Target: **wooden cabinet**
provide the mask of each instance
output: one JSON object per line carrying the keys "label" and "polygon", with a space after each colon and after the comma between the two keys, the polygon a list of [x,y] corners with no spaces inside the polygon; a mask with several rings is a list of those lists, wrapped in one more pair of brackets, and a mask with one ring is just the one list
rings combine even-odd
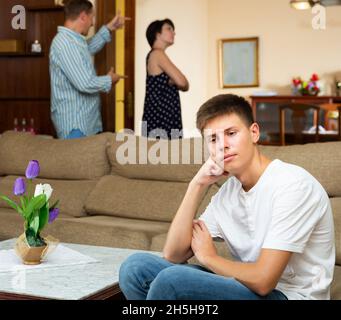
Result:
{"label": "wooden cabinet", "polygon": [[[7,1],[0,1],[0,39],[16,39],[24,43],[24,51],[15,53],[4,53],[0,54],[0,68],[1,72],[0,91],[0,133],[13,129],[16,118],[20,126],[25,120],[28,127],[32,118],[37,133],[53,135],[55,134],[54,128],[50,118],[50,89],[49,66],[49,49],[53,38],[57,32],[57,26],[64,24],[64,13],[63,8],[54,5],[54,0],[9,0]],[[11,28],[11,20],[14,15],[9,14],[13,6],[18,4],[23,5],[26,10],[26,30],[15,30]],[[42,53],[31,53],[31,45],[36,39],[42,44]]]}
{"label": "wooden cabinet", "polygon": [[[321,106],[320,115],[320,124],[324,127],[328,127],[328,112],[332,110],[337,110],[337,106],[341,104],[341,97],[325,96],[251,96],[251,102],[254,115],[256,122],[260,125],[261,133],[260,143],[262,144],[279,145],[279,106],[284,104],[293,103],[311,104]],[[321,141],[338,140],[337,134],[329,134],[321,137]],[[286,124],[290,129],[291,121],[289,116],[286,120]]]}

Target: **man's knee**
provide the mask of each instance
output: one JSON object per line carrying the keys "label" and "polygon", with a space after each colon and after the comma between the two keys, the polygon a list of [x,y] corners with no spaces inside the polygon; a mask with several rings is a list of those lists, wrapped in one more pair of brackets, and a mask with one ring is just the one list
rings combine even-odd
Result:
{"label": "man's knee", "polygon": [[122,264],[120,268],[119,273],[120,277],[123,276],[129,276],[129,275],[137,273],[141,268],[145,267],[146,255],[146,254],[141,253],[137,253],[128,257]]}
{"label": "man's knee", "polygon": [[184,279],[187,279],[189,275],[192,271],[188,266],[180,265],[173,265],[172,267],[162,270],[158,275],[156,279],[157,280],[163,283],[166,283],[179,284],[183,283]]}
{"label": "man's knee", "polygon": [[184,280],[186,280],[188,276],[188,273],[191,273],[191,269],[185,266],[179,265],[175,265],[161,271],[152,283],[148,295],[148,299],[155,300],[160,300],[177,299],[180,292],[183,287]]}
{"label": "man's knee", "polygon": [[153,260],[153,256],[147,253],[137,253],[128,257],[122,264],[119,271],[119,283],[122,284],[128,281],[134,280],[140,277],[148,267],[148,266],[152,264]]}

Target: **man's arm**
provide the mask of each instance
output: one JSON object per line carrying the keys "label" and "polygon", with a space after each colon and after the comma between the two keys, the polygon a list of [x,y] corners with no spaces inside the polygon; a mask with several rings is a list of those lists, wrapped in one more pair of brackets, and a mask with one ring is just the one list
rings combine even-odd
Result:
{"label": "man's arm", "polygon": [[90,40],[89,38],[88,44],[89,52],[93,55],[94,55],[102,49],[106,43],[110,42],[112,38],[111,37],[111,32],[121,29],[124,27],[126,21],[131,19],[127,17],[122,17],[120,11],[118,11],[117,15],[106,25],[101,28],[100,29]]}
{"label": "man's arm", "polygon": [[102,26],[95,35],[88,40],[88,49],[91,55],[94,55],[98,53],[105,45],[107,43],[111,42],[112,38],[110,32],[106,26]]}
{"label": "man's arm", "polygon": [[173,220],[168,233],[166,242],[163,251],[164,258],[174,263],[183,263],[193,256],[191,248],[193,222],[197,209],[204,194],[207,188],[206,186],[196,184],[191,182],[184,198]]}
{"label": "man's arm", "polygon": [[234,278],[256,293],[262,296],[265,296],[271,292],[276,286],[292,255],[292,252],[269,249],[262,249],[259,257],[257,261],[253,263],[246,263],[231,261],[218,256],[211,237],[208,230],[203,221],[197,221],[194,223],[192,243],[191,243],[193,251],[197,259],[207,268],[216,274]]}
{"label": "man's arm", "polygon": [[197,209],[204,194],[208,186],[219,180],[224,173],[222,169],[210,158],[199,171],[190,183],[185,196],[173,220],[167,236],[167,239],[163,250],[164,258],[174,263],[182,263],[188,260],[193,254],[191,247],[193,224],[193,220],[196,214]]}

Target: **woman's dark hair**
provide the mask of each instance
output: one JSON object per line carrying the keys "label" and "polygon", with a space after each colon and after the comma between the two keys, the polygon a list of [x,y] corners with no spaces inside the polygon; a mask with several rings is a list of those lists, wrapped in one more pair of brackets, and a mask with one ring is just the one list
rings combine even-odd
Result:
{"label": "woman's dark hair", "polygon": [[146,34],[147,39],[150,46],[151,47],[153,46],[156,39],[157,33],[161,33],[162,29],[162,28],[165,24],[169,24],[175,31],[175,27],[173,22],[169,19],[165,19],[163,20],[158,20],[154,21],[149,25],[147,29]]}
{"label": "woman's dark hair", "polygon": [[64,0],[64,6],[65,18],[68,20],[75,20],[83,11],[87,13],[88,14],[92,11],[93,7],[93,4],[88,0]]}
{"label": "woman's dark hair", "polygon": [[254,119],[252,109],[248,101],[247,101],[242,97],[236,95],[230,94],[223,94],[214,97],[201,106],[197,114],[197,128],[202,132],[208,122],[213,119],[219,116],[226,115],[235,114],[239,116],[245,124],[249,127],[254,123]]}

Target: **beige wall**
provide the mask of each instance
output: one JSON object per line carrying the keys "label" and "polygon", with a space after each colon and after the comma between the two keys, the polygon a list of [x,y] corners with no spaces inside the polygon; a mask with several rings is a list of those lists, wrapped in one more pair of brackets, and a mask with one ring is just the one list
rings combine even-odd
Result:
{"label": "beige wall", "polygon": [[[236,1],[230,0],[210,0],[208,13],[209,19],[209,59],[208,92],[210,97],[219,93],[231,92],[247,96],[262,89],[275,90],[283,94],[290,94],[290,84],[292,77],[297,76],[309,78],[313,72],[318,73],[326,83],[326,93],[331,93],[331,82],[336,72],[341,73],[341,6],[326,7],[327,21],[326,30],[313,30],[311,21],[314,16],[310,10],[302,11],[292,9],[289,5],[289,0],[240,0]],[[218,82],[217,39],[226,38],[248,37],[257,35],[260,39],[260,89],[251,88],[241,89],[220,89]]]}
{"label": "beige wall", "polygon": [[[138,122],[142,119],[145,79],[145,56],[149,49],[144,34],[148,23],[157,18],[169,17],[175,21],[177,34],[176,43],[168,52],[173,61],[179,66],[188,77],[192,87],[189,92],[182,95],[182,110],[185,128],[195,129],[195,115],[198,108],[206,99],[220,93],[233,93],[249,97],[254,91],[267,90],[275,90],[280,94],[289,94],[291,78],[295,76],[301,76],[308,79],[313,72],[318,73],[326,84],[325,89],[326,95],[332,93],[332,83],[336,74],[341,80],[341,6],[326,7],[327,17],[326,30],[313,30],[311,25],[313,14],[309,11],[299,11],[291,9],[287,0],[191,0],[137,0],[136,61],[136,126],[139,130]],[[260,88],[232,89],[223,89],[219,88],[218,65],[218,39],[229,38],[249,37],[256,36],[260,38]]]}

